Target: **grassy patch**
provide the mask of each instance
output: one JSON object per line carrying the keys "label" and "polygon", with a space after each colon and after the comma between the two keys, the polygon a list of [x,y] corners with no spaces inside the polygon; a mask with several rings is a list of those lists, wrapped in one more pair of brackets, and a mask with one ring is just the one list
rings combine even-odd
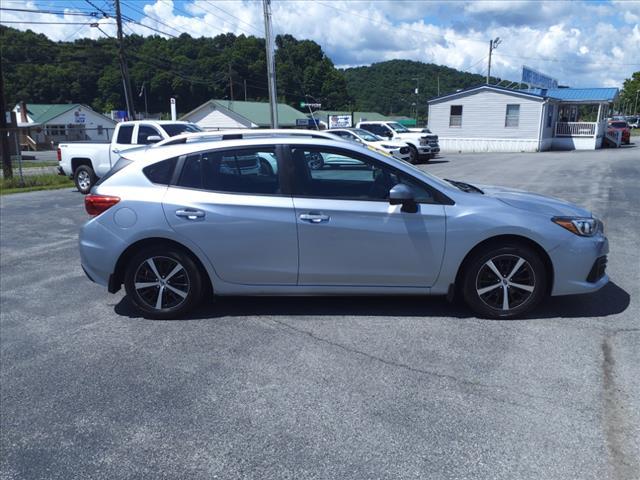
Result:
{"label": "grassy patch", "polygon": [[[41,162],[29,161],[22,161],[22,169],[38,168],[56,166],[58,166],[58,162],[54,161],[45,161]],[[15,175],[19,170],[19,166],[17,162],[13,162],[12,167]],[[3,170],[1,163],[0,165],[0,170]]]}
{"label": "grassy patch", "polygon": [[640,136],[640,128],[633,128],[635,129],[631,129],[631,136]]}
{"label": "grassy patch", "polygon": [[0,178],[0,195],[32,191],[54,189],[74,187],[74,183],[67,177],[54,174],[36,175],[24,176],[24,183],[21,183],[20,178],[14,173],[14,177],[10,179]]}

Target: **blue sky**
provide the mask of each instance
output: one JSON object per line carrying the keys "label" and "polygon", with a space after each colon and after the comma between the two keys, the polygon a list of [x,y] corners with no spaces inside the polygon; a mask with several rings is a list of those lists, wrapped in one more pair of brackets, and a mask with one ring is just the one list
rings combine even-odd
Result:
{"label": "blue sky", "polygon": [[[372,1],[346,0],[272,0],[275,33],[289,33],[299,39],[306,38],[317,41],[337,66],[365,65],[392,59],[408,59],[440,64],[480,74],[486,74],[489,38],[501,37],[502,42],[494,52],[492,75],[518,81],[522,65],[528,65],[558,79],[560,83],[577,87],[621,86],[623,80],[640,69],[640,1],[513,1],[497,0],[475,1],[424,1],[382,0]],[[177,35],[186,32],[194,36],[213,36],[225,32],[261,36],[264,28],[261,1],[229,0],[121,0],[123,13],[138,23],[128,22],[125,31],[145,35],[156,34]],[[114,34],[113,18],[100,19],[101,29],[75,23],[92,20],[77,14],[98,9],[113,13],[112,0],[22,0],[2,0],[2,7],[35,10],[50,10],[61,13],[0,12],[2,22],[46,21],[63,23],[54,25],[15,23],[6,25],[41,32],[56,40],[65,40]]]}

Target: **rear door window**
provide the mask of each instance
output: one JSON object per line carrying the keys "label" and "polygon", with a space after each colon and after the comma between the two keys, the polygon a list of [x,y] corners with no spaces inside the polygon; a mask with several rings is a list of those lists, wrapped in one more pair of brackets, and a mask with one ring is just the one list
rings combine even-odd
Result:
{"label": "rear door window", "polygon": [[264,148],[248,148],[208,152],[187,156],[178,182],[178,186],[219,192],[274,195],[280,194],[280,184],[275,150],[272,146]]}

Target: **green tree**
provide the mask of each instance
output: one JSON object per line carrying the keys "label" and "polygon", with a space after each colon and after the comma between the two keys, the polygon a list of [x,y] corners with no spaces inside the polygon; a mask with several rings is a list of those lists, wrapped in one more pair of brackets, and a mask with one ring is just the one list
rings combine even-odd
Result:
{"label": "green tree", "polygon": [[620,94],[620,99],[621,109],[627,112],[635,114],[640,114],[640,71],[635,71],[632,76],[624,81],[622,90]]}

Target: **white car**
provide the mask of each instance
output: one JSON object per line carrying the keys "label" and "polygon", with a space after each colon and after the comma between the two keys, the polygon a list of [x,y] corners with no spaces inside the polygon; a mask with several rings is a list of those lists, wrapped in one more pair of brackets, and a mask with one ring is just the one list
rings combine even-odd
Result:
{"label": "white car", "polygon": [[381,152],[392,156],[398,159],[409,162],[411,158],[411,154],[410,149],[406,142],[384,139],[366,130],[357,128],[345,128],[341,129],[331,129],[326,131],[343,139],[363,144]]}

